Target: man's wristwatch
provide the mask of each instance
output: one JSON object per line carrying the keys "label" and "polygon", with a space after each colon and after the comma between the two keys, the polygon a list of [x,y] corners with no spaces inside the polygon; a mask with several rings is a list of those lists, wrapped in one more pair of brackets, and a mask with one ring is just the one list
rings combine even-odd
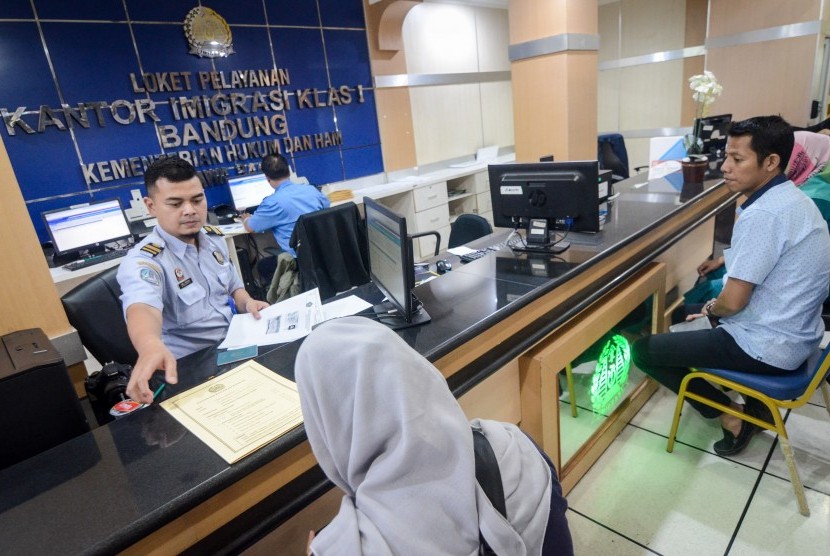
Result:
{"label": "man's wristwatch", "polygon": [[704,309],[707,316],[711,318],[716,319],[720,318],[718,315],[714,314],[712,310],[714,306],[716,303],[716,299],[712,299],[704,305]]}

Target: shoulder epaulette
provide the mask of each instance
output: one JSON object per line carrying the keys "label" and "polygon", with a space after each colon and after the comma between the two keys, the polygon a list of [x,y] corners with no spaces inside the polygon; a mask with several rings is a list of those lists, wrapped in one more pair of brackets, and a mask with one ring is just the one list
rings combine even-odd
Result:
{"label": "shoulder epaulette", "polygon": [[223,236],[224,234],[221,229],[215,226],[209,225],[205,225],[203,228],[205,232],[209,235],[214,235]]}
{"label": "shoulder epaulette", "polygon": [[139,250],[148,253],[154,257],[160,254],[164,249],[164,247],[155,243],[150,242],[142,246]]}

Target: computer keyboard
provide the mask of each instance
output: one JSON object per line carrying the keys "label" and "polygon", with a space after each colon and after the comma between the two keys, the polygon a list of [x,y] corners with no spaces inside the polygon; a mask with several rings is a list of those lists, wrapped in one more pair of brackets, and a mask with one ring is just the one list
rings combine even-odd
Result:
{"label": "computer keyboard", "polygon": [[126,255],[128,251],[126,248],[122,250],[112,250],[99,255],[94,255],[90,257],[76,261],[63,265],[63,268],[72,271],[74,271],[94,265],[122,257]]}
{"label": "computer keyboard", "polygon": [[510,248],[512,249],[521,243],[521,238],[517,236],[516,238],[512,237],[505,241],[491,245],[475,251],[466,254],[459,257],[462,262],[467,263],[480,259],[491,252],[495,252],[503,248]]}
{"label": "computer keyboard", "polygon": [[462,262],[467,263],[474,261],[483,257],[491,251],[488,249],[484,249],[480,250],[476,250],[466,254],[459,257]]}

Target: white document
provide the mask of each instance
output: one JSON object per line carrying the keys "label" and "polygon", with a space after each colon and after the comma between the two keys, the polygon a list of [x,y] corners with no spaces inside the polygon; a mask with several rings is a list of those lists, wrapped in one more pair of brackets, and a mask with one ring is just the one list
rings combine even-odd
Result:
{"label": "white document", "polygon": [[302,423],[302,416],[296,384],[253,361],[248,361],[226,373],[162,402],[161,406],[230,464],[235,462],[265,445]]}
{"label": "white document", "polygon": [[312,290],[290,298],[260,311],[261,319],[256,319],[248,313],[234,315],[225,340],[219,345],[220,349],[254,345],[261,346],[289,342],[302,338],[310,333],[313,326],[323,321],[322,306],[318,289]]}
{"label": "white document", "polygon": [[460,257],[476,251],[476,250],[469,248],[465,246],[459,246],[452,248],[448,249],[447,251],[452,254]]}
{"label": "white document", "polygon": [[348,297],[328,303],[322,306],[323,316],[323,320],[328,320],[353,315],[371,307],[373,305],[358,297],[353,295]]}
{"label": "white document", "polygon": [[667,161],[653,161],[649,169],[648,180],[656,180],[672,173],[682,170],[680,161],[676,160],[669,160]]}

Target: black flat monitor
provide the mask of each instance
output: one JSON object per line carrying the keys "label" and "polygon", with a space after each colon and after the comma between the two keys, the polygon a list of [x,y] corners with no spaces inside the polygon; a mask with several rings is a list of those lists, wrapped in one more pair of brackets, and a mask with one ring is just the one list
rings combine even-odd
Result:
{"label": "black flat monitor", "polygon": [[703,143],[703,154],[718,153],[724,151],[726,144],[728,131],[732,121],[732,114],[722,114],[724,115],[709,116],[704,118],[700,118],[697,124],[700,130],[700,137]]}
{"label": "black flat monitor", "polygon": [[526,228],[531,220],[546,219],[549,228],[579,232],[599,232],[599,178],[598,161],[585,161],[517,163],[488,166],[494,223],[496,227],[512,228]]}
{"label": "black flat monitor", "polygon": [[264,174],[254,174],[234,177],[228,180],[228,184],[234,206],[237,212],[242,212],[249,208],[258,207],[264,198],[274,193],[274,189],[267,180]]}
{"label": "black flat monitor", "polygon": [[42,216],[53,246],[55,256],[77,255],[84,251],[95,252],[104,250],[105,244],[130,237],[132,235],[126,218],[117,199],[102,201],[98,201],[83,205],[43,212]]}
{"label": "black flat monitor", "polygon": [[363,200],[364,206],[369,252],[370,274],[372,280],[389,301],[377,305],[373,308],[380,322],[394,329],[404,328],[429,322],[430,318],[413,293],[415,282],[414,261],[412,240],[407,233],[406,219],[388,208],[365,196]]}

